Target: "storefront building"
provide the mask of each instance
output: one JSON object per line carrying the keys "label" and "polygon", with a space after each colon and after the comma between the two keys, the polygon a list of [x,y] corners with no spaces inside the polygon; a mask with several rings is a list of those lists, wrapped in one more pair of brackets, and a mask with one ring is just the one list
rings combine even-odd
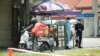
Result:
{"label": "storefront building", "polygon": [[0,3],[0,47],[8,47],[12,46],[17,47],[19,40],[21,32],[20,32],[22,29],[22,27],[26,27],[28,25],[30,16],[29,9],[28,10],[29,4],[30,6],[29,0],[1,0]]}

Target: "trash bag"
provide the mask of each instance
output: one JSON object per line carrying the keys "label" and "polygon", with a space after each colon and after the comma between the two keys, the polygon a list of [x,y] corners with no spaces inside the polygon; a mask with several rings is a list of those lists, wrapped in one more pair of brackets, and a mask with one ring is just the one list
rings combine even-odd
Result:
{"label": "trash bag", "polygon": [[27,48],[27,49],[31,49],[32,50],[33,49],[33,45],[32,41],[28,41],[26,42]]}
{"label": "trash bag", "polygon": [[19,44],[20,43],[26,43],[28,40],[29,36],[28,31],[25,31],[21,36]]}

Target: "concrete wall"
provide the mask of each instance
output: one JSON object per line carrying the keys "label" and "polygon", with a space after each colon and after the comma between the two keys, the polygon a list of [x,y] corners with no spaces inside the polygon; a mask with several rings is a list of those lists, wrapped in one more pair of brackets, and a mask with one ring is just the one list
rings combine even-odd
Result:
{"label": "concrete wall", "polygon": [[12,42],[12,37],[11,37],[12,35],[11,32],[12,34],[11,30],[12,32],[11,28],[12,24],[12,20],[11,16],[12,18],[11,14],[11,10],[12,12],[11,7],[11,0],[0,0],[0,47],[5,47],[13,45],[12,44],[11,40]]}

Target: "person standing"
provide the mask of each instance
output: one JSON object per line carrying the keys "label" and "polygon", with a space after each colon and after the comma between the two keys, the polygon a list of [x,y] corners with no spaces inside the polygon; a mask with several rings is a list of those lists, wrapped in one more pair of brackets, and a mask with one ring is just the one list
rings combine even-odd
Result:
{"label": "person standing", "polygon": [[54,28],[53,32],[54,38],[55,44],[56,42],[56,47],[59,47],[59,42],[57,34],[58,29],[56,28]]}
{"label": "person standing", "polygon": [[79,48],[82,48],[81,44],[82,40],[82,31],[84,30],[84,26],[81,22],[81,20],[78,20],[78,23],[76,24],[75,25],[76,37],[76,45],[75,46]]}
{"label": "person standing", "polygon": [[66,28],[65,35],[66,33],[65,42],[65,49],[70,49],[69,46],[71,35],[71,27],[70,18],[68,17],[66,22],[65,25],[65,30]]}

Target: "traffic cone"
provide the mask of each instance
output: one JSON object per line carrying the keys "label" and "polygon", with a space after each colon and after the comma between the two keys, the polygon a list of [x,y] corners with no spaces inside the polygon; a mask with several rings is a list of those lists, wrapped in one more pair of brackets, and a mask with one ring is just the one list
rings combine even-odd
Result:
{"label": "traffic cone", "polygon": [[12,53],[12,49],[10,48],[8,48],[8,56],[13,56]]}

